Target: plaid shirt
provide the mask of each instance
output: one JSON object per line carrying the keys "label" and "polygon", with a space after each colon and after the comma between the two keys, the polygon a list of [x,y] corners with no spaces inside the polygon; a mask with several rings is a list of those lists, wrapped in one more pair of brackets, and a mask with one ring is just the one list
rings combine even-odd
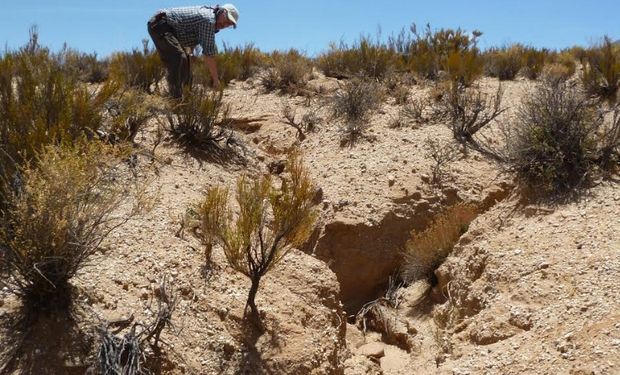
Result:
{"label": "plaid shirt", "polygon": [[182,46],[194,49],[197,45],[201,45],[203,54],[207,56],[215,56],[217,53],[217,48],[215,43],[216,23],[216,19],[214,9],[208,6],[194,6],[190,7],[181,7],[164,9],[160,12],[165,12],[170,26],[174,28],[177,38]]}

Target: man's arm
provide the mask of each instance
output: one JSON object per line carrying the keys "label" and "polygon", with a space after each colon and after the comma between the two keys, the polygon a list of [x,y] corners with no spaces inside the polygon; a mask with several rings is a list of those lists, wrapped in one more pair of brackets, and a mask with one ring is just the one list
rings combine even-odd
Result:
{"label": "man's arm", "polygon": [[220,87],[219,77],[215,57],[211,56],[205,56],[206,63],[208,68],[211,75],[213,86],[214,88],[219,89]]}

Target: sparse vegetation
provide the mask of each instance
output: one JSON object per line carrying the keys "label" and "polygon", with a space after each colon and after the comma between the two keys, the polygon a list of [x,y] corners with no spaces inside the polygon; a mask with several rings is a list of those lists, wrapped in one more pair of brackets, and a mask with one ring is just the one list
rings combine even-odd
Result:
{"label": "sparse vegetation", "polygon": [[218,54],[216,58],[218,66],[218,72],[220,76],[220,82],[227,85],[232,79],[245,80],[257,74],[260,68],[266,64],[267,56],[252,44],[247,44],[242,47],[232,47],[225,45],[223,52]]}
{"label": "sparse vegetation", "polygon": [[200,203],[197,210],[202,220],[201,230],[204,242],[210,245],[214,243],[221,245],[231,267],[251,279],[251,285],[246,306],[246,313],[251,313],[252,318],[259,319],[259,313],[255,300],[262,277],[283,259],[290,250],[303,244],[310,235],[316,216],[312,207],[312,198],[315,192],[307,172],[298,156],[293,155],[288,162],[289,179],[283,179],[281,188],[276,190],[269,175],[254,179],[247,177],[240,178],[237,183],[236,199],[240,210],[235,221],[226,188],[216,187],[209,189],[204,200]]}
{"label": "sparse vegetation", "polygon": [[187,92],[182,102],[178,103],[171,103],[172,107],[170,111],[166,116],[167,125],[173,136],[183,144],[201,148],[208,148],[217,147],[219,142],[226,138],[226,124],[228,120],[229,112],[229,106],[223,102],[223,91],[213,92],[207,88],[200,86],[196,86],[189,95]]}
{"label": "sparse vegetation", "polygon": [[440,146],[439,142],[429,138],[424,142],[428,149],[426,156],[434,161],[432,168],[431,184],[440,187],[448,176],[448,171],[446,170],[449,164],[457,160],[459,156],[457,148],[452,143],[446,143]]}
{"label": "sparse vegetation", "polygon": [[521,181],[526,185],[544,193],[568,192],[586,181],[593,165],[593,161],[597,152],[596,135],[602,124],[602,118],[597,114],[595,103],[584,96],[574,87],[561,80],[547,80],[538,88],[524,97],[518,110],[513,133],[509,144],[512,167]]}
{"label": "sparse vegetation", "polygon": [[164,69],[159,57],[155,49],[149,47],[148,40],[143,40],[143,46],[141,50],[136,48],[131,52],[121,52],[114,54],[111,58],[109,70],[112,79],[123,84],[128,87],[137,88],[147,93],[152,94],[164,76]]}
{"label": "sparse vegetation", "polygon": [[605,36],[599,46],[592,47],[586,53],[584,57],[584,68],[582,76],[582,80],[585,87],[588,92],[603,99],[611,101],[615,101],[620,83],[620,47],[613,43],[610,37]]}
{"label": "sparse vegetation", "polygon": [[30,163],[19,170],[21,185],[9,195],[0,222],[0,248],[3,252],[0,262],[8,274],[1,278],[0,283],[22,299],[29,311],[34,312],[48,309],[67,308],[70,302],[71,293],[69,281],[84,266],[110,232],[126,221],[129,216],[115,216],[114,211],[124,199],[125,192],[118,180],[118,170],[114,168],[116,157],[112,156],[103,144],[92,143],[79,143],[74,146],[48,146],[38,155],[36,163]]}
{"label": "sparse vegetation", "polygon": [[377,110],[381,103],[383,95],[380,85],[373,81],[364,80],[359,78],[347,81],[340,90],[332,97],[331,102],[332,113],[335,118],[341,121],[341,131],[343,143],[351,145],[355,143],[359,137],[363,137],[368,124],[369,117],[372,111]]}
{"label": "sparse vegetation", "polygon": [[404,281],[410,284],[415,281],[429,277],[436,267],[448,256],[452,249],[459,239],[467,230],[470,223],[476,216],[476,209],[470,204],[460,203],[447,208],[440,214],[435,219],[427,229],[419,233],[412,233],[412,238],[406,243],[406,250],[404,254],[404,264],[402,268],[402,276]]}
{"label": "sparse vegetation", "polygon": [[396,52],[387,45],[378,40],[374,41],[369,37],[365,36],[361,36],[359,40],[354,45],[350,46],[343,42],[337,45],[333,42],[330,46],[329,51],[319,56],[317,63],[318,67],[328,76],[338,78],[352,78],[358,76],[363,76],[380,80],[386,78],[390,73],[394,71],[400,59]]}
{"label": "sparse vegetation", "polygon": [[260,81],[267,92],[279,90],[283,93],[294,95],[302,93],[306,85],[312,70],[311,64],[308,58],[298,51],[293,48],[286,52],[274,52],[269,55],[267,66],[267,71]]}
{"label": "sparse vegetation", "polygon": [[492,77],[497,77],[500,81],[507,80],[514,80],[522,67],[522,61],[518,47],[517,45],[500,49],[495,48],[488,51],[484,54],[484,70],[486,75]]}
{"label": "sparse vegetation", "polygon": [[502,96],[503,92],[500,85],[494,97],[490,99],[477,88],[468,88],[457,84],[451,83],[441,97],[436,110],[436,115],[440,117],[448,117],[454,137],[461,143],[475,143],[473,137],[478,132],[507,109],[501,107]]}

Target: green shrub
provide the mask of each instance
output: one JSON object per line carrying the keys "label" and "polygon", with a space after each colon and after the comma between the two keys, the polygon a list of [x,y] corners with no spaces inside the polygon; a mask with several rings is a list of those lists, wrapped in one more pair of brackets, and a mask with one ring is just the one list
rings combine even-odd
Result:
{"label": "green shrub", "polygon": [[228,262],[232,268],[248,277],[252,281],[246,305],[246,315],[248,310],[257,321],[260,316],[254,300],[262,277],[282,260],[291,249],[301,246],[310,236],[316,217],[312,202],[315,191],[307,171],[303,166],[300,157],[292,156],[288,162],[289,178],[282,181],[281,189],[275,189],[269,175],[258,178],[241,177],[237,183],[236,199],[239,209],[238,217],[234,220],[227,189],[219,187],[209,189],[205,198],[198,206],[197,212],[201,218],[201,231],[204,241],[210,249],[214,243],[222,246]]}
{"label": "green shrub", "polygon": [[202,86],[195,86],[191,92],[186,92],[183,101],[176,103],[172,103],[172,108],[166,115],[166,121],[169,129],[174,137],[183,144],[190,146],[201,148],[205,148],[217,147],[219,142],[225,138],[225,126],[229,119],[229,106],[223,102],[223,91],[215,92]]}
{"label": "green shrub", "polygon": [[586,182],[597,153],[596,135],[602,123],[602,118],[597,114],[596,107],[575,88],[562,80],[547,80],[533,92],[524,96],[517,112],[513,134],[508,144],[512,168],[524,185],[544,194],[568,192]]}
{"label": "green shrub", "polygon": [[347,144],[352,145],[359,137],[364,136],[364,133],[369,124],[369,118],[372,112],[378,109],[382,103],[383,95],[380,85],[374,81],[366,80],[357,78],[347,81],[342,87],[331,99],[331,108],[333,117],[341,122],[341,134],[342,144]]}
{"label": "green shrub", "polygon": [[612,42],[611,37],[605,36],[600,45],[590,48],[585,55],[582,79],[584,86],[589,93],[610,101],[615,101],[620,83],[620,47]]}
{"label": "green shrub", "polygon": [[396,70],[400,59],[397,53],[386,45],[378,41],[372,41],[369,37],[361,36],[359,40],[354,44],[350,46],[343,42],[338,45],[332,43],[329,50],[319,56],[317,63],[318,67],[323,71],[326,76],[338,78],[351,78],[357,76],[364,76],[379,79],[384,79],[392,72]]}
{"label": "green shrub", "polygon": [[268,92],[277,91],[288,94],[296,95],[304,90],[312,70],[312,66],[310,60],[294,48],[286,52],[275,51],[270,54],[268,59],[267,70],[261,81],[262,85]]}
{"label": "green shrub", "polygon": [[10,291],[21,297],[30,312],[56,308],[67,308],[70,301],[70,279],[84,266],[110,232],[125,220],[111,215],[123,199],[124,192],[118,181],[117,170],[111,167],[116,159],[104,145],[93,143],[80,143],[73,146],[46,146],[37,157],[36,163],[29,163],[20,169],[21,182],[19,190],[13,190],[7,199],[0,221],[0,264],[8,274],[0,278],[0,284],[8,287]]}
{"label": "green shrub", "polygon": [[147,40],[143,40],[143,45],[142,50],[135,48],[130,52],[121,52],[114,54],[111,58],[109,70],[112,79],[123,84],[128,87],[132,87],[140,89],[149,94],[153,93],[164,76],[164,69],[157,52],[154,48],[150,48]]}

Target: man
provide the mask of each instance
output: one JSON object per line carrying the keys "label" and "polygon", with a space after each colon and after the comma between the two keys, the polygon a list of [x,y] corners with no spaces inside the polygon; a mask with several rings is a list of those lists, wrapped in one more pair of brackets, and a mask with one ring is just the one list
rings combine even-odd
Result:
{"label": "man", "polygon": [[215,59],[217,51],[215,41],[215,33],[230,26],[236,27],[239,17],[238,11],[233,4],[225,4],[220,6],[199,6],[172,8],[160,10],[148,21],[148,31],[157,49],[161,59],[167,69],[167,79],[169,86],[170,95],[175,98],[182,97],[183,87],[191,83],[190,55],[187,51],[188,47],[192,52],[196,46],[200,45],[215,88],[219,87],[219,82],[217,66]]}

